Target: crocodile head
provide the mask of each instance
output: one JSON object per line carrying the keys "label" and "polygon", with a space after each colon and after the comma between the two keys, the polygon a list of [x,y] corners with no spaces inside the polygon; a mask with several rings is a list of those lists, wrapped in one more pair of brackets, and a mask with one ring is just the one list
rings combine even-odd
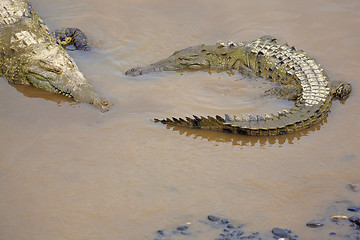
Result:
{"label": "crocodile head", "polygon": [[334,97],[340,99],[340,100],[347,99],[352,89],[352,88],[351,84],[343,82],[332,81],[331,83],[330,81],[330,90],[333,96]]}
{"label": "crocodile head", "polygon": [[38,52],[23,65],[23,71],[28,82],[36,87],[52,92],[59,93],[72,98],[76,101],[81,102],[85,102],[93,104],[96,107],[103,111],[107,111],[110,105],[110,104],[106,99],[99,96],[96,90],[80,71],[79,69],[71,57],[61,47],[54,46],[45,48],[45,49],[37,50],[33,50]]}

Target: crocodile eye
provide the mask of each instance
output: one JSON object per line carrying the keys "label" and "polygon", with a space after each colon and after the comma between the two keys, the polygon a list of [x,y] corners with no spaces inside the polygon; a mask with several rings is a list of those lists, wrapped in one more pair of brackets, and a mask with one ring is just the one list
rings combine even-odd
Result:
{"label": "crocodile eye", "polygon": [[54,65],[54,64],[47,60],[43,59],[42,59],[38,61],[40,62],[39,63],[42,68],[46,70],[57,74],[61,74],[62,72],[61,68],[57,66]]}

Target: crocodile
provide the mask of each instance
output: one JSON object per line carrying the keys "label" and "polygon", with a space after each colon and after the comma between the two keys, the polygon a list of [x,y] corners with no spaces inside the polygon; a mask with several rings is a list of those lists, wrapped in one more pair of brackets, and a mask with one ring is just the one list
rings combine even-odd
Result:
{"label": "crocodile", "polygon": [[279,84],[275,87],[266,91],[264,95],[274,95],[282,99],[288,99],[296,101],[293,107],[288,110],[282,110],[275,114],[268,114],[244,117],[226,115],[222,117],[218,115],[214,117],[210,116],[204,117],[192,116],[194,117],[157,119],[153,121],[171,125],[236,133],[245,135],[262,136],[280,135],[302,130],[309,127],[323,119],[327,116],[333,99],[347,99],[352,89],[350,83],[337,81],[330,81],[321,65],[305,52],[287,44],[279,44],[276,38],[269,36],[264,36],[256,40],[248,42],[230,42],[225,43],[221,41],[214,45],[201,45],[190,47],[174,52],[170,57],[144,67],[137,67],[128,70],[125,75],[136,76],[152,72],[167,71],[173,71],[185,69],[198,69],[214,68],[222,70],[236,70],[243,74],[260,77]]}
{"label": "crocodile", "polygon": [[98,91],[95,88],[80,71],[75,62],[66,51],[64,47],[71,44],[77,49],[82,50],[89,50],[89,45],[86,40],[86,36],[78,28],[65,28],[51,33],[40,17],[35,12],[32,7],[30,2],[26,0],[0,0],[0,76],[7,78],[9,82],[17,84],[31,85],[52,92],[59,93],[72,98],[76,101],[89,103],[103,111],[107,111],[110,105],[109,101],[99,95]]}

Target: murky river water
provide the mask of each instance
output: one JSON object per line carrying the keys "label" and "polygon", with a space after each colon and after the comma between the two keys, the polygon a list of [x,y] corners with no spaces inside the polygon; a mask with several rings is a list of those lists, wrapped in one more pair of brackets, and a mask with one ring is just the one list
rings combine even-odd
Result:
{"label": "murky river water", "polygon": [[[65,98],[30,87],[9,85],[6,79],[0,79],[0,193],[0,239],[153,239],[155,229],[172,228],[190,221],[195,225],[209,214],[224,216],[254,231],[267,231],[276,226],[291,229],[306,239],[322,239],[318,232],[304,226],[307,221],[337,214],[331,207],[336,201],[349,201],[349,204],[360,205],[360,193],[351,192],[347,184],[360,182],[359,102],[360,72],[360,2],[356,0],[289,1],[247,0],[212,1],[120,0],[32,0],[33,7],[52,30],[66,26],[81,28],[86,32],[94,48],[89,52],[70,52],[81,70],[114,105],[108,113],[101,113],[90,105],[74,103]],[[321,63],[331,79],[350,81],[354,90],[345,104],[334,101],[331,113],[323,122],[305,131],[285,136],[270,138],[245,137],[229,134],[171,128],[149,121],[155,117],[225,114],[268,113],[292,106],[292,102],[258,97],[272,85],[260,80],[250,81],[237,74],[216,71],[159,73],[133,78],[123,75],[126,70],[135,66],[143,66],[169,56],[173,51],[201,43],[214,44],[219,40],[248,41],[256,39],[263,35],[272,35],[307,52]],[[217,234],[205,231],[201,234],[195,234],[187,239],[207,240],[216,238]]]}

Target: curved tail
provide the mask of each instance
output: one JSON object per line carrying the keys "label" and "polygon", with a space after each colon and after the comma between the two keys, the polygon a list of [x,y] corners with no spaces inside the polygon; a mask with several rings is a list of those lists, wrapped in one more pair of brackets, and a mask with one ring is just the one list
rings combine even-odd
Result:
{"label": "curved tail", "polygon": [[[247,118],[235,116],[233,118],[226,114],[224,118],[218,115],[214,117],[210,116],[205,117],[201,116],[199,117],[194,115],[193,117],[178,118],[154,119],[155,122],[160,122],[167,125],[188,127],[192,128],[201,129],[214,130],[245,135],[260,136],[280,135],[290,133],[304,129],[321,120],[327,115],[327,111],[330,107],[331,100],[328,104],[320,106],[305,107],[304,105],[300,104],[290,109],[289,111],[285,110],[276,114],[265,114],[264,116],[258,115],[254,116],[250,115]],[[326,109],[322,109],[325,107],[326,105]]]}

